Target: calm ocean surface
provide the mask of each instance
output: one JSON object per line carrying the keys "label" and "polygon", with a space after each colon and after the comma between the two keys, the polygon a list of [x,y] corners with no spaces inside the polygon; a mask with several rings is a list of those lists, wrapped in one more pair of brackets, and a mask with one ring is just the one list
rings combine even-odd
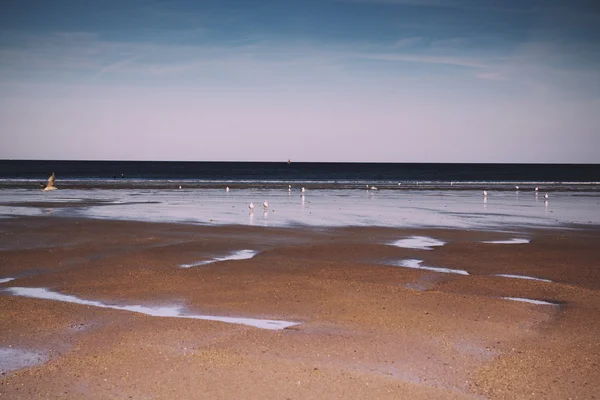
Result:
{"label": "calm ocean surface", "polygon": [[[300,163],[81,162],[21,161],[0,161],[0,217],[48,215],[59,217],[74,217],[202,224],[233,224],[267,226],[350,226],[437,227],[469,229],[517,230],[523,227],[560,228],[578,226],[600,226],[600,165],[396,164]],[[38,183],[45,181],[52,171],[56,174],[56,191],[42,192]],[[256,207],[250,214],[248,206],[251,201]],[[262,208],[265,200],[270,204],[267,208]]]}
{"label": "calm ocean surface", "polygon": [[366,184],[383,186],[387,189],[403,189],[401,185],[447,188],[451,185],[452,189],[495,186],[499,189],[512,189],[515,184],[528,184],[545,183],[555,189],[559,187],[564,190],[596,190],[600,188],[600,165],[527,164],[426,164],[380,163],[281,163],[213,162],[134,162],[112,161],[22,161],[0,160],[0,187],[31,187],[31,181],[45,181],[51,172],[55,172],[58,184],[63,188],[108,187],[114,188],[161,187],[177,186],[182,183],[196,187],[218,187],[224,183],[241,186],[258,187],[270,187],[274,185],[305,184],[317,188],[363,188]]}

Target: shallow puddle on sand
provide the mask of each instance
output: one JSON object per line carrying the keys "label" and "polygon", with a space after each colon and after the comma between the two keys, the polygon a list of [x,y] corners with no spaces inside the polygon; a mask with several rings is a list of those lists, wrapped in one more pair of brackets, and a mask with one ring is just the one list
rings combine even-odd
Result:
{"label": "shallow puddle on sand", "polygon": [[249,259],[255,256],[259,252],[252,250],[240,250],[234,252],[227,256],[222,257],[218,257],[211,259],[197,262],[189,264],[182,264],[178,267],[183,268],[189,268],[208,264],[223,261],[236,260]]}
{"label": "shallow puddle on sand", "polygon": [[544,282],[552,282],[551,280],[547,279],[540,278],[522,275],[508,274],[495,274],[494,276],[509,278],[532,280]]}
{"label": "shallow puddle on sand", "polygon": [[442,280],[439,274],[432,274],[430,275],[424,275],[418,278],[416,281],[412,282],[405,283],[403,286],[408,289],[417,291],[422,292],[429,290]]}
{"label": "shallow puddle on sand", "polygon": [[0,347],[0,373],[4,373],[15,370],[40,364],[46,362],[48,358],[47,354],[11,347]]}
{"label": "shallow puddle on sand", "polygon": [[516,238],[511,238],[513,239],[501,240],[487,241],[483,241],[483,243],[492,244],[525,244],[530,243],[530,239]]}
{"label": "shallow puddle on sand", "polygon": [[558,306],[559,304],[546,301],[531,299],[526,298],[506,297],[501,297],[504,299],[513,301],[522,302],[528,303],[536,305],[545,305]]}
{"label": "shallow puddle on sand", "polygon": [[15,280],[15,278],[0,278],[0,284],[9,282]]}
{"label": "shallow puddle on sand", "polygon": [[75,296],[54,292],[44,288],[35,288],[14,287],[5,289],[12,294],[18,296],[50,300],[66,302],[102,308],[134,312],[156,317],[169,317],[217,321],[226,323],[246,325],[262,329],[275,330],[281,330],[299,323],[293,322],[277,320],[230,317],[226,316],[215,316],[187,314],[182,311],[182,307],[175,306],[155,307],[150,307],[138,305],[132,305],[122,306],[106,304],[99,301],[81,299]]}
{"label": "shallow puddle on sand", "polygon": [[402,260],[396,263],[390,265],[401,267],[426,270],[443,273],[448,273],[464,275],[470,275],[467,271],[463,270],[444,268],[440,267],[426,266],[420,265],[424,260],[408,259],[406,260]]}
{"label": "shallow puddle on sand", "polygon": [[390,244],[399,247],[415,249],[429,250],[433,250],[433,246],[444,246],[445,242],[435,239],[429,237],[419,236],[412,236],[412,237],[401,239]]}

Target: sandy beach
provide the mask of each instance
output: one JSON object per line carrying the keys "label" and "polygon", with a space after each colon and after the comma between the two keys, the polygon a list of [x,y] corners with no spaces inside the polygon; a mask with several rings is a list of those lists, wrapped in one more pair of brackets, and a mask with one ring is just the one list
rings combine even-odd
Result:
{"label": "sandy beach", "polygon": [[[46,217],[21,217],[0,219],[0,321],[0,394],[2,398],[33,399],[127,398],[140,399],[187,398],[233,399],[368,398],[415,399],[595,398],[600,391],[600,295],[600,232],[596,228],[531,230],[514,229],[510,232],[359,227],[331,228],[297,227],[208,226]],[[290,322],[285,329],[253,327],[240,323],[244,318]],[[186,318],[147,315],[160,307],[170,307]],[[189,316],[213,316],[243,318],[234,323],[196,319]],[[38,288],[31,298],[14,288]],[[58,300],[39,298],[41,293],[63,294]],[[423,249],[433,239],[444,244]],[[535,305],[518,299],[548,302]]]}

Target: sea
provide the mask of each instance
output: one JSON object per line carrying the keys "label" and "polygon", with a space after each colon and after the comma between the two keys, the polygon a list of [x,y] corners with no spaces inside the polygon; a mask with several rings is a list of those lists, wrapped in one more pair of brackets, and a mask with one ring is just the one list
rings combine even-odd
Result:
{"label": "sea", "polygon": [[545,184],[548,189],[573,190],[600,190],[600,164],[442,164],[420,163],[315,163],[289,162],[163,162],[141,161],[56,161],[0,160],[0,186],[5,187],[28,187],[32,182],[45,181],[52,171],[60,178],[64,187],[113,187],[117,188],[140,187],[168,187],[181,183],[195,187],[214,187],[227,183],[250,187],[260,187],[292,183],[309,185],[313,187],[335,189],[362,188],[366,185],[379,185],[388,189],[403,190],[402,185],[444,188],[451,184],[453,189],[493,186],[498,189],[511,189],[516,185]]}
{"label": "sea", "polygon": [[[510,230],[517,227],[566,228],[600,226],[600,164],[440,164],[418,163],[313,163],[291,162],[197,162],[0,160],[0,217],[7,218],[24,215],[42,215],[199,224],[219,224],[273,226],[373,226]],[[58,190],[43,193],[40,187],[54,171]],[[251,201],[255,207],[252,213],[249,207]]]}

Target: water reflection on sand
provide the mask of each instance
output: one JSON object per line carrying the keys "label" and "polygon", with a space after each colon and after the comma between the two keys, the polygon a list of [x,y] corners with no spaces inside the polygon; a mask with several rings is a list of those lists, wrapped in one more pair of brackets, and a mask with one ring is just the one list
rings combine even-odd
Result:
{"label": "water reflection on sand", "polygon": [[[481,194],[477,191],[427,190],[388,191],[384,190],[371,191],[343,189],[333,190],[311,190],[303,195],[298,191],[289,193],[287,189],[267,189],[247,188],[229,192],[219,189],[132,189],[58,190],[48,194],[39,190],[9,189],[0,190],[0,215],[43,215],[133,220],[163,222],[253,225],[260,217],[261,225],[278,226],[308,225],[313,226],[371,226],[493,229],[513,226],[548,227],[573,223],[588,224],[600,224],[599,194],[594,192],[587,193],[559,192],[553,194],[552,203],[547,207],[532,196],[515,202],[513,193],[498,192],[486,202],[486,208],[481,208]],[[267,199],[270,205],[268,216],[248,216],[247,206],[251,201],[260,204]]]}

